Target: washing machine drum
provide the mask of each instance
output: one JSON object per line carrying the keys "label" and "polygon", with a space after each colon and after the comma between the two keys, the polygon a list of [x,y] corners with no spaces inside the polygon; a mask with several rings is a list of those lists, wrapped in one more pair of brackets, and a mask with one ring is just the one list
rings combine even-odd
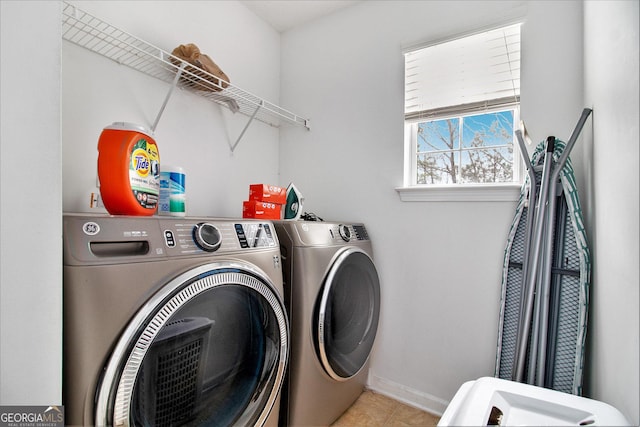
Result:
{"label": "washing machine drum", "polygon": [[283,305],[266,276],[244,268],[209,264],[190,271],[174,279],[153,296],[129,324],[119,340],[107,365],[98,388],[96,404],[96,425],[129,425],[144,426],[203,425],[211,426],[260,425],[265,421],[275,402],[282,383],[288,351],[288,326]]}
{"label": "washing machine drum", "polygon": [[327,374],[336,381],[346,381],[359,373],[364,367],[369,357],[376,335],[380,311],[380,286],[378,274],[371,258],[363,250],[353,247],[342,250],[333,262],[324,280],[314,312],[314,340],[319,358]]}

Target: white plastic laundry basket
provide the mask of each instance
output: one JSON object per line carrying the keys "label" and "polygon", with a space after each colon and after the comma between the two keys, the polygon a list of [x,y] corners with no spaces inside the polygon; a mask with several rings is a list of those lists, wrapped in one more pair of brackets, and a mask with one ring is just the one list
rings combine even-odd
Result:
{"label": "white plastic laundry basket", "polygon": [[488,425],[521,426],[625,426],[631,425],[622,413],[615,408],[603,402],[536,386],[490,377],[485,377],[464,383],[451,401],[437,426],[484,426]]}

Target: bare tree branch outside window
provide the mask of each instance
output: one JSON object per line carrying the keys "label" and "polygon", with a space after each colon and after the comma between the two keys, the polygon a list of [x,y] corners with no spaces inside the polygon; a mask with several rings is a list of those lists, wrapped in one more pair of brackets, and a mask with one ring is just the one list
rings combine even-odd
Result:
{"label": "bare tree branch outside window", "polygon": [[419,123],[417,129],[417,184],[484,183],[509,182],[513,180],[513,128],[514,114],[512,110],[469,116],[435,120]]}

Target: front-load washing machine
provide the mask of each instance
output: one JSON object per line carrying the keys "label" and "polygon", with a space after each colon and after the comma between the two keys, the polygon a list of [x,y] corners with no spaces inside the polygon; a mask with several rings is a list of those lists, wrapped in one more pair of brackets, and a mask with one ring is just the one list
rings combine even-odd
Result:
{"label": "front-load washing machine", "polygon": [[301,426],[329,426],[361,395],[366,382],[369,358],[376,334],[380,310],[380,286],[378,274],[373,261],[371,243],[364,224],[343,224],[326,222],[276,221],[274,225],[280,241],[284,268],[285,303],[287,307],[291,329],[291,349],[289,369],[282,399],[280,425]]}
{"label": "front-load washing machine", "polygon": [[281,387],[284,379],[289,349],[288,322],[282,296],[282,270],[278,240],[271,222],[248,220],[154,217],[121,217],[98,215],[64,214],[64,308],[63,399],[67,425],[152,426],[248,426],[277,425]]}

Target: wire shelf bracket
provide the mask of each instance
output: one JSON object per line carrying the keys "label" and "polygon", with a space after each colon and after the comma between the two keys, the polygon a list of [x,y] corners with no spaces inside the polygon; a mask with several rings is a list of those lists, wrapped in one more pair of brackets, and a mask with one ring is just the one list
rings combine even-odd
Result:
{"label": "wire shelf bracket", "polygon": [[82,10],[76,6],[64,1],[62,17],[62,35],[63,39],[126,66],[170,84],[168,92],[151,128],[155,130],[176,87],[187,90],[233,112],[246,115],[249,119],[234,144],[229,143],[232,154],[251,123],[256,120],[277,128],[284,124],[304,127],[310,131],[310,120],[302,117],[239,88],[201,69],[197,69],[187,62],[99,19]]}

